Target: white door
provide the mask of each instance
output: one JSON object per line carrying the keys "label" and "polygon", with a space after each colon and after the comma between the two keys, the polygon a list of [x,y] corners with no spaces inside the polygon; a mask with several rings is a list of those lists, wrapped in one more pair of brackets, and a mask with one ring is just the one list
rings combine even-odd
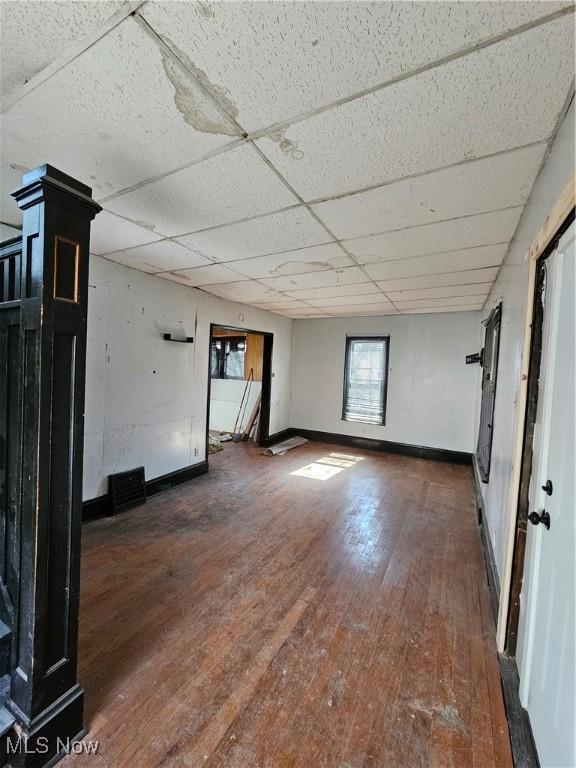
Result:
{"label": "white door", "polygon": [[[576,768],[576,649],[575,616],[576,585],[575,552],[576,541],[575,446],[575,232],[574,223],[562,238],[556,251],[547,259],[542,350],[530,494],[530,512],[550,514],[550,526],[528,524],[527,545],[519,624],[518,663],[520,678],[520,698],[529,715],[542,768]],[[551,496],[542,487],[549,481],[553,484]]]}

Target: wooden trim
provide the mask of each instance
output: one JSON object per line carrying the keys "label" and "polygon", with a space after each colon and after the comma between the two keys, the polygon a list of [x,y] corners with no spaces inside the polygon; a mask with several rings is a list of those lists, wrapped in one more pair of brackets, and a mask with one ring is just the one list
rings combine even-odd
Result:
{"label": "wooden trim", "polygon": [[502,572],[502,584],[496,635],[498,652],[503,652],[507,644],[509,606],[512,587],[513,566],[518,520],[517,515],[526,419],[528,388],[532,343],[532,325],[536,284],[537,262],[556,239],[560,230],[574,217],[575,201],[575,176],[570,181],[561,194],[529,250],[529,266],[520,382],[517,401],[513,441],[512,468],[508,497],[506,501],[507,519],[508,523]]}
{"label": "wooden trim", "polygon": [[208,463],[205,459],[204,461],[193,464],[150,480],[146,481],[146,488],[147,496],[151,496],[170,489],[175,486],[183,483],[195,478],[208,472]]}
{"label": "wooden trim", "polygon": [[495,622],[497,621],[498,615],[501,586],[495,561],[495,558],[485,513],[485,508],[480,483],[478,466],[476,456],[473,456],[472,464],[473,474],[473,484],[478,516],[478,523],[483,549],[486,569],[487,579]]}
{"label": "wooden trim", "polygon": [[208,369],[207,373],[208,379],[206,409],[206,421],[205,440],[206,462],[208,457],[211,387],[211,347],[214,329],[238,331],[242,334],[257,334],[263,337],[263,352],[261,398],[258,432],[259,436],[258,444],[262,446],[267,445],[266,441],[269,436],[269,428],[271,397],[273,353],[274,333],[245,328],[239,328],[218,323],[210,323],[208,343]]}
{"label": "wooden trim", "polygon": [[82,509],[82,521],[84,522],[112,515],[112,506],[110,498],[108,494],[107,494],[84,501],[83,500]]}
{"label": "wooden trim", "polygon": [[[203,461],[196,464],[187,466],[173,472],[146,481],[146,491],[148,497],[169,490],[178,485],[189,481],[197,477],[207,473],[209,469],[207,461]],[[84,501],[82,506],[83,510],[82,517],[83,522],[87,522],[104,517],[111,516],[113,513],[110,495],[106,494],[95,498]]]}
{"label": "wooden trim", "polygon": [[275,444],[289,438],[297,432],[292,428],[286,428],[286,429],[268,436],[265,440],[262,440],[260,444],[264,447]]}
{"label": "wooden trim", "polygon": [[536,261],[541,257],[557,234],[560,229],[575,207],[576,203],[576,175],[574,175],[564,189],[552,210],[545,220],[544,224],[532,244],[529,250],[529,257],[531,261]]}
{"label": "wooden trim", "polygon": [[299,435],[311,441],[316,442],[340,445],[360,449],[372,450],[456,464],[470,466],[472,461],[472,454],[468,453],[386,441],[375,439],[304,429],[290,428],[271,437],[266,444],[270,445],[293,436]]}
{"label": "wooden trim", "polygon": [[[528,391],[533,349],[535,341],[533,334],[534,312],[537,288],[537,275],[539,261],[547,257],[555,247],[557,241],[574,220],[574,176],[563,191],[530,249],[526,310],[524,324],[524,341],[522,351],[522,364],[516,421],[514,432],[514,446],[512,460],[512,475],[507,503],[508,515],[508,525],[502,572],[502,589],[500,595],[500,609],[496,631],[496,643],[500,652],[515,646],[512,636],[518,629],[512,622],[518,622],[518,611],[510,612],[511,595],[520,595],[522,578],[524,573],[524,555],[519,552],[523,544],[523,536],[519,528],[522,524],[518,514],[523,464],[525,453],[525,439],[528,416]],[[549,228],[553,225],[557,227],[555,233]],[[541,246],[545,241],[546,247],[542,251]]]}
{"label": "wooden trim", "polygon": [[388,387],[389,369],[390,336],[357,336],[347,335],[345,339],[345,355],[343,385],[342,408],[342,413],[341,420],[350,423],[376,423],[374,422],[363,422],[346,418],[346,411],[349,376],[348,368],[350,355],[351,343],[358,341],[375,341],[384,342],[385,353],[384,387],[382,395],[382,421],[377,423],[378,426],[385,426],[386,422],[387,394]]}
{"label": "wooden trim", "polygon": [[513,760],[515,768],[541,768],[533,736],[529,715],[522,705],[519,696],[519,675],[515,659],[504,654],[498,654],[502,688],[510,738]]}
{"label": "wooden trim", "polygon": [[[56,300],[76,304],[78,303],[78,289],[80,249],[80,244],[75,241],[57,234],[54,241],[53,283],[53,298]],[[57,285],[59,266],[59,258],[60,256],[59,243],[63,242],[74,247],[74,275],[73,298],[69,298],[63,297],[57,294]]]}

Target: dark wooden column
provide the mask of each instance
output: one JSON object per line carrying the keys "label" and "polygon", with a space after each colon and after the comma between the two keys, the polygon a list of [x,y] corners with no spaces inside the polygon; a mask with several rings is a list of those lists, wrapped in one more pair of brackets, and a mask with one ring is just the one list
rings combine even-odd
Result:
{"label": "dark wooden column", "polygon": [[[58,737],[64,740],[83,734],[83,692],[76,680],[81,513],[86,331],[90,222],[101,208],[91,199],[91,189],[47,164],[23,177],[23,186],[12,194],[23,213],[20,326],[21,436],[21,477],[19,591],[17,602],[10,698],[7,705],[17,719],[29,753],[11,757],[11,765],[44,766],[56,753]],[[48,751],[42,749],[47,737]]]}

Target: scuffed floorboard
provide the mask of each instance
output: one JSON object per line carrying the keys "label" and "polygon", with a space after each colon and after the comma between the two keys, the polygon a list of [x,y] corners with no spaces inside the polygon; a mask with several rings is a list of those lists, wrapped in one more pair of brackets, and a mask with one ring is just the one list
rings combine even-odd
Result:
{"label": "scuffed floorboard", "polygon": [[297,768],[508,768],[512,765],[485,572],[468,468],[406,457],[345,449],[312,443],[281,456],[264,458],[253,444],[230,444],[210,460],[211,473],[150,500],[144,507],[84,526],[79,680],[86,689],[88,737],[101,742],[97,756],[69,756],[65,768],[181,768]]}

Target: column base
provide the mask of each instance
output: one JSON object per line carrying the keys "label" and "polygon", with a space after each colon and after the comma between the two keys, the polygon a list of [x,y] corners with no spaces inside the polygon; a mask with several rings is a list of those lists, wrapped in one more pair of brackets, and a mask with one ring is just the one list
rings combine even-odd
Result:
{"label": "column base", "polygon": [[72,745],[84,737],[86,733],[83,723],[84,693],[80,686],[76,685],[63,696],[26,724],[26,717],[10,702],[6,703],[16,717],[16,722],[11,732],[4,737],[4,747],[8,767],[13,768],[47,768],[55,764],[71,751]]}

